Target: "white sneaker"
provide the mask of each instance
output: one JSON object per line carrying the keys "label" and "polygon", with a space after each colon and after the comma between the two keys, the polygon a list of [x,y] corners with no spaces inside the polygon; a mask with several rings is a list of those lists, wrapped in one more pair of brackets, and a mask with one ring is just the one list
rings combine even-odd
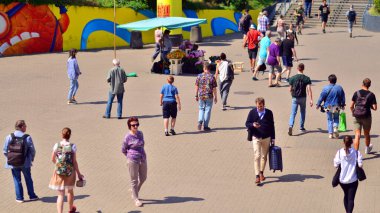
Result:
{"label": "white sneaker", "polygon": [[365,154],[369,154],[372,150],[373,146],[371,143],[369,146],[365,148]]}
{"label": "white sneaker", "polygon": [[136,199],[135,202],[135,206],[138,207],[142,207],[143,205],[143,203],[138,199]]}
{"label": "white sneaker", "polygon": [[329,134],[329,139],[333,139],[333,137],[334,139],[333,134]]}
{"label": "white sneaker", "polygon": [[334,136],[335,138],[339,138],[339,132],[337,127],[335,127],[333,128]]}

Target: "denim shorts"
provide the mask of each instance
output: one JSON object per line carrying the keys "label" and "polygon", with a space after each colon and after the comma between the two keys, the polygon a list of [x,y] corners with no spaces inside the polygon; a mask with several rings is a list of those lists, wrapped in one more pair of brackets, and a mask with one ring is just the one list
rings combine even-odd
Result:
{"label": "denim shorts", "polygon": [[266,59],[267,58],[263,58],[259,56],[258,60],[257,61],[257,66],[259,66],[265,63]]}
{"label": "denim shorts", "polygon": [[282,56],[283,64],[285,67],[293,67],[293,58],[290,56]]}
{"label": "denim shorts", "polygon": [[266,66],[268,67],[268,69],[269,73],[273,74],[277,73],[281,73],[282,70],[280,65],[273,65],[275,66],[271,65]]}

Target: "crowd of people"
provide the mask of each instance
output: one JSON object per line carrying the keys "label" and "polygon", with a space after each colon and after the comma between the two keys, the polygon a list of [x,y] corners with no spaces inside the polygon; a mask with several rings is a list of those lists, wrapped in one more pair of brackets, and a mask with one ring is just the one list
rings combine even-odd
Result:
{"label": "crowd of people", "polygon": [[[298,106],[300,110],[299,132],[306,132],[305,124],[306,118],[306,105],[313,107],[313,95],[311,87],[312,81],[305,73],[305,64],[297,63],[297,74],[291,75],[293,61],[298,62],[295,46],[296,33],[301,34],[304,14],[310,16],[310,1],[305,1],[307,10],[303,11],[302,3],[295,14],[297,18],[297,30],[294,32],[292,25],[286,31],[286,24],[282,16],[277,23],[278,37],[271,40],[271,33],[266,11],[259,15],[257,28],[253,23],[252,19],[247,10],[241,20],[240,30],[244,33],[242,47],[247,49],[254,81],[258,80],[258,72],[268,70],[269,87],[280,87],[280,82],[289,84],[291,108],[289,115],[288,135],[292,137]],[[358,187],[358,178],[355,173],[356,165],[362,167],[362,156],[359,150],[360,137],[363,129],[365,140],[365,154],[371,153],[373,146],[370,141],[370,133],[372,121],[371,110],[377,110],[377,104],[375,94],[369,90],[371,83],[370,78],[365,78],[362,83],[362,88],[354,93],[351,100],[350,109],[354,118],[355,138],[348,136],[343,137],[343,148],[338,151],[334,159],[334,167],[341,167],[340,184],[344,192],[344,205],[348,213],[353,211],[355,194]],[[220,53],[220,60],[216,61],[216,74],[211,74],[212,65],[207,62],[203,62],[203,72],[195,78],[195,100],[199,105],[197,130],[211,131],[210,123],[212,108],[218,99],[218,84],[222,105],[222,110],[227,110],[229,106],[227,102],[230,89],[234,79],[233,74],[233,69],[225,53]],[[3,149],[3,153],[7,159],[5,167],[11,169],[14,181],[16,201],[20,203],[24,202],[23,187],[21,181],[21,172],[24,176],[29,197],[32,201],[40,199],[35,193],[31,173],[31,167],[36,153],[31,136],[26,133],[26,124],[24,120],[18,120],[15,125],[15,131],[6,137]],[[77,148],[70,140],[72,131],[66,126],[62,131],[62,140],[54,145],[51,159],[55,167],[48,188],[58,191],[57,206],[57,212],[63,212],[63,203],[66,190],[69,206],[69,212],[75,212],[73,188],[76,184],[76,176],[81,182],[85,178],[80,171],[77,160]],[[252,142],[254,153],[254,171],[256,178],[255,183],[259,184],[266,180],[264,174],[269,150],[275,143],[275,130],[274,113],[269,109],[265,107],[265,98],[257,97],[255,101],[256,106],[250,111],[245,122],[248,132],[248,140]],[[127,122],[128,132],[125,136],[121,150],[126,157],[131,181],[131,196],[136,206],[140,207],[144,205],[138,196],[143,184],[147,178],[147,159],[144,147],[145,143],[143,133],[138,130],[140,124],[138,118],[130,117]],[[337,77],[334,73],[328,76],[329,84],[324,87],[320,94],[315,109],[326,112],[327,121],[328,139],[339,139],[339,115],[346,106],[345,93],[342,86],[337,84]],[[174,76],[168,75],[167,83],[162,86],[159,98],[163,116],[165,136],[176,135],[175,128],[177,115],[181,108],[181,102],[178,90],[174,83]],[[122,119],[124,84],[127,80],[127,76],[118,59],[113,59],[113,65],[108,74],[106,80],[110,87],[106,110],[103,118],[107,119],[111,118],[111,110],[113,101],[116,95],[118,101],[117,118]],[[68,105],[77,103],[75,96],[78,89],[78,77],[81,73],[76,58],[77,50],[73,49],[69,51],[69,58],[67,62],[67,69],[70,86],[68,96]],[[152,59],[156,58],[161,47],[165,47],[162,58],[171,50],[171,43],[168,37],[170,31],[165,31],[163,35],[157,30],[156,43],[156,51]],[[322,22],[326,24],[328,11],[322,4],[321,9]]]}

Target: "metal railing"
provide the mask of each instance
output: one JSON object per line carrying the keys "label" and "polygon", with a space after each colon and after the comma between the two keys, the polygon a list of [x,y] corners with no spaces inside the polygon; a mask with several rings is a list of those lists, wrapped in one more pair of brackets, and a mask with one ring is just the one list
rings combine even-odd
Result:
{"label": "metal railing", "polygon": [[368,2],[364,11],[363,10],[363,14],[362,18],[363,16],[362,21],[362,27],[364,27],[366,19],[365,21],[365,17],[367,17],[365,15],[370,8],[371,8],[373,4],[373,0],[368,0]]}

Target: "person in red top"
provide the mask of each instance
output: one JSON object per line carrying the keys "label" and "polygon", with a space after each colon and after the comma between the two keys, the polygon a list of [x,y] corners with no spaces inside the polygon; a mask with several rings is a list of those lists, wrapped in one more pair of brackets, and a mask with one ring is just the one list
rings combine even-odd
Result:
{"label": "person in red top", "polygon": [[250,61],[251,71],[254,71],[255,63],[256,58],[258,50],[258,44],[261,37],[262,39],[263,35],[263,34],[255,29],[255,25],[254,27],[253,23],[250,27],[249,31],[244,39],[243,43],[243,47],[244,49],[247,45],[248,47],[248,54]]}

